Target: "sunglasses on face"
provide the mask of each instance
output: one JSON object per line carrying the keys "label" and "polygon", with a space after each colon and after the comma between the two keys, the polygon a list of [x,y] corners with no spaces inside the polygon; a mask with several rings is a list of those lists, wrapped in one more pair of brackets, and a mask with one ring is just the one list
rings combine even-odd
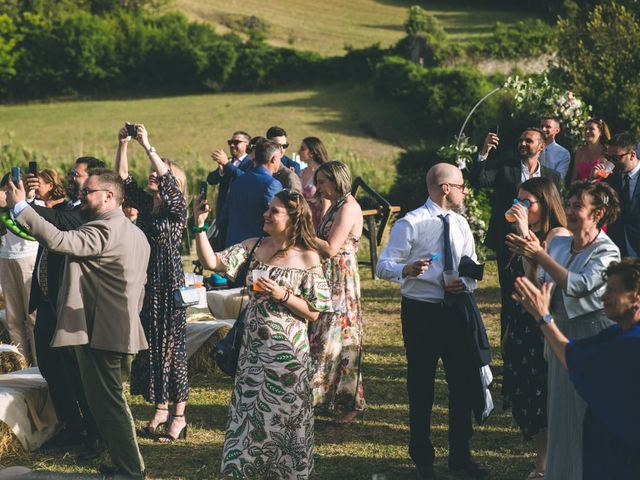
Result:
{"label": "sunglasses on face", "polygon": [[110,190],[104,189],[94,189],[86,188],[86,187],[80,190],[80,191],[82,195],[86,197],[87,196],[92,193],[100,191],[104,191],[108,192]]}
{"label": "sunglasses on face", "polygon": [[279,146],[283,149],[287,149],[289,147],[289,143],[285,143],[283,144],[279,144]]}
{"label": "sunglasses on face", "polygon": [[228,140],[227,142],[229,146],[236,146],[240,144],[241,143],[246,143],[246,141],[240,140],[230,139],[232,140]]}
{"label": "sunglasses on face", "polygon": [[513,203],[516,204],[518,203],[522,205],[527,209],[531,207],[531,205],[538,203],[540,203],[540,201],[532,201],[528,199],[523,199],[515,198]]}

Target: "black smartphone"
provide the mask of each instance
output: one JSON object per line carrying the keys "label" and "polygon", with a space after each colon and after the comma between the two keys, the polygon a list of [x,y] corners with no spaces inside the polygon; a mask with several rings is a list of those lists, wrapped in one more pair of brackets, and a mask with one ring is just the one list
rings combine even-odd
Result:
{"label": "black smartphone", "polygon": [[11,170],[11,175],[12,181],[16,186],[19,184],[21,175],[21,171],[20,167],[14,166]]}
{"label": "black smartphone", "polygon": [[128,136],[129,136],[135,139],[137,135],[137,128],[136,124],[133,124],[128,122],[124,125],[126,125],[127,132]]}
{"label": "black smartphone", "polygon": [[201,181],[199,187],[199,194],[202,199],[206,199],[207,195],[208,183],[205,181]]}
{"label": "black smartphone", "polygon": [[37,175],[38,171],[37,161],[30,161],[28,167],[28,174],[30,174]]}

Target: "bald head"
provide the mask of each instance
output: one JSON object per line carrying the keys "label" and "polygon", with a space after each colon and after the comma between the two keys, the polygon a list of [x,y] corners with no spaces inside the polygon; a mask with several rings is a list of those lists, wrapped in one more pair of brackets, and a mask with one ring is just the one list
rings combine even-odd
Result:
{"label": "bald head", "polygon": [[442,191],[440,187],[443,183],[460,184],[464,183],[462,172],[456,167],[447,163],[439,163],[430,168],[427,174],[427,187],[430,197],[442,196]]}

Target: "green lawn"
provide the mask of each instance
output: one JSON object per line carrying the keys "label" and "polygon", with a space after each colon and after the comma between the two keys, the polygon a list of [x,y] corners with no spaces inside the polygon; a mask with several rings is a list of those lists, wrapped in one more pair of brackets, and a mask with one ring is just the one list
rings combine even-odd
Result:
{"label": "green lawn", "polygon": [[[227,148],[226,141],[234,130],[245,130],[252,135],[264,135],[268,127],[278,124],[287,130],[291,146],[289,152],[298,149],[301,139],[311,135],[320,137],[327,147],[330,157],[347,161],[354,171],[384,190],[390,186],[395,173],[395,161],[403,145],[415,141],[417,125],[410,125],[399,109],[381,99],[375,99],[369,87],[346,84],[335,84],[311,89],[254,93],[232,93],[137,99],[77,101],[0,106],[0,145],[11,135],[14,142],[47,154],[52,165],[69,165],[79,155],[93,155],[111,162],[115,151],[117,131],[126,122],[145,123],[150,133],[150,140],[162,156],[170,157],[186,167],[193,183],[214,166],[209,156],[213,148]],[[146,170],[147,162],[140,147],[134,147],[131,152]]]}
{"label": "green lawn", "polygon": [[[412,478],[413,468],[408,456],[407,398],[405,386],[405,361],[400,329],[398,287],[394,284],[370,280],[369,270],[362,268],[362,293],[366,325],[365,353],[363,370],[365,393],[369,407],[363,420],[346,427],[333,427],[324,416],[316,416],[316,470],[313,479],[356,479],[369,480],[373,473],[385,473],[387,480],[404,480]],[[223,478],[219,473],[223,436],[232,381],[220,375],[209,377],[201,375],[191,379],[191,394],[187,412],[189,435],[187,440],[168,445],[158,445],[149,440],[140,441],[150,478],[177,479],[210,479]],[[533,445],[524,443],[518,430],[514,428],[510,413],[501,411],[500,376],[496,375],[493,392],[496,409],[485,425],[477,427],[472,445],[476,458],[488,466],[493,480],[511,480],[524,477],[531,469],[533,458]],[[438,377],[433,422],[433,439],[437,450],[436,471],[438,478],[446,480],[458,478],[448,475],[446,466],[447,410],[446,384],[441,371]],[[488,272],[476,294],[494,347],[499,335],[497,277],[494,263],[488,263]],[[91,473],[93,465],[77,466],[72,457],[61,450],[34,454],[27,458],[2,458],[3,465],[23,464],[33,468],[57,471]],[[132,400],[133,413],[141,426],[153,410],[137,398]],[[494,348],[493,374],[499,374],[501,368],[498,351]]]}
{"label": "green lawn", "polygon": [[[414,0],[328,0],[317,2],[306,0],[271,0],[267,2],[259,0],[174,0],[170,8],[181,10],[191,19],[211,23],[219,33],[229,32],[225,18],[229,15],[256,16],[268,22],[270,27],[267,37],[270,43],[277,46],[288,46],[298,49],[315,51],[328,55],[338,55],[344,53],[344,46],[363,47],[379,42],[383,46],[389,46],[404,36],[403,25],[410,6],[419,4],[441,21],[453,41],[466,41],[479,39],[488,35],[497,20],[508,24],[523,18],[521,12],[495,10],[479,7],[472,2],[460,2],[453,4],[442,1],[418,2]],[[525,16],[531,16],[531,12],[527,12]]]}

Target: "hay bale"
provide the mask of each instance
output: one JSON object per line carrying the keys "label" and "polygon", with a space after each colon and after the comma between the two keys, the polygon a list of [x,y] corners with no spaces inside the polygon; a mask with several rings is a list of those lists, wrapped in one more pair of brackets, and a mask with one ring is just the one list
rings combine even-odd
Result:
{"label": "hay bale", "polygon": [[0,354],[0,374],[9,373],[29,367],[23,355],[19,353],[12,351],[2,351]]}
{"label": "hay bale", "polygon": [[5,458],[5,456],[25,456],[27,452],[8,426],[3,422],[0,421],[0,458]]}
{"label": "hay bale", "polygon": [[188,361],[188,372],[196,374],[200,373],[209,375],[221,372],[215,361],[209,356],[209,352],[213,349],[216,344],[226,336],[230,329],[228,326],[222,326],[214,332],[211,336],[191,357]]}

